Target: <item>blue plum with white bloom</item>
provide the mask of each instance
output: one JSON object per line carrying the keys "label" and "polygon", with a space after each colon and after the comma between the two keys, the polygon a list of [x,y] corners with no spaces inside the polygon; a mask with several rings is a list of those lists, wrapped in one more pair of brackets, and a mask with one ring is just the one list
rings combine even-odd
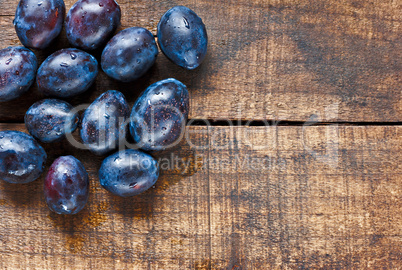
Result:
{"label": "blue plum with white bloom", "polygon": [[38,65],[36,55],[31,51],[23,47],[9,47],[4,49],[0,50],[0,102],[10,101],[20,96],[27,91],[34,82]]}
{"label": "blue plum with white bloom", "polygon": [[14,24],[18,38],[24,46],[37,49],[43,49],[49,46],[52,41],[59,35],[62,29],[65,13],[65,5],[63,0],[20,0],[16,10]]}
{"label": "blue plum with white bloom", "polygon": [[69,41],[73,46],[86,50],[94,50],[104,45],[111,37],[120,24],[121,12],[119,5],[113,0],[78,0],[70,9],[67,15],[65,24],[67,37]]}
{"label": "blue plum with white bloom", "polygon": [[98,155],[103,155],[117,148],[120,142],[126,138],[126,129],[127,125],[126,122],[130,114],[130,108],[124,96],[121,92],[113,90],[109,90],[97,98],[85,111],[82,120],[82,127],[80,132],[83,143],[94,153]]}
{"label": "blue plum with white bloom", "polygon": [[37,75],[37,83],[39,91],[43,92],[46,96],[53,96],[62,98],[66,98],[80,94],[88,90],[95,80],[98,73],[98,61],[91,55],[78,49],[72,48],[68,48],[57,51],[48,57],[39,68]]}
{"label": "blue plum with white bloom", "polygon": [[74,132],[77,127],[79,120],[78,113],[73,111],[73,106],[64,101],[56,99],[44,99],[33,104],[28,110],[25,115],[25,124],[27,129],[32,136],[45,143],[56,142],[64,138],[66,134]]}
{"label": "blue plum with white bloom", "polygon": [[47,157],[46,153],[34,138],[27,134],[19,131],[0,131],[0,179],[1,179],[10,183],[26,183],[34,181],[42,174]]}
{"label": "blue plum with white bloom", "polygon": [[155,184],[159,176],[159,168],[156,160],[151,156],[138,150],[128,149],[116,153],[106,158],[103,162],[99,171],[99,180],[102,187],[114,194],[123,197],[127,197],[137,195],[147,190]]}
{"label": "blue plum with white bloom", "polygon": [[139,27],[133,27],[121,31],[110,40],[103,51],[101,61],[101,65],[104,72],[109,76],[117,80],[127,82],[135,80],[142,76],[155,62],[158,54],[158,50],[153,34],[146,29]]}
{"label": "blue plum with white bloom", "polygon": [[145,90],[134,104],[130,117],[130,131],[135,141],[141,149],[148,151],[164,150],[177,144],[183,133],[185,128],[189,110],[189,94],[185,85],[176,79],[171,78],[157,82],[150,86]]}
{"label": "blue plum with white bloom", "polygon": [[88,174],[83,165],[79,160],[72,156],[63,156],[56,159],[50,167],[44,182],[44,194],[48,207],[53,211],[59,214],[76,214],[84,208],[88,199],[89,189],[89,179]]}
{"label": "blue plum with white bloom", "polygon": [[176,64],[184,68],[191,70],[197,68],[203,61],[207,52],[208,38],[206,28],[202,20],[195,12],[188,8],[183,6],[176,6],[166,12],[162,17],[157,27],[157,31],[158,42],[163,53],[172,61]]}

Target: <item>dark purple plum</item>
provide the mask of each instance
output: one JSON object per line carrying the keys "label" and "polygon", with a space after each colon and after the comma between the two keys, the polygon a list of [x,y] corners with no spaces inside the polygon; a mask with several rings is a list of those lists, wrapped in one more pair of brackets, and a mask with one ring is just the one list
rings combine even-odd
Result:
{"label": "dark purple plum", "polygon": [[142,76],[154,64],[158,54],[158,50],[153,34],[146,29],[138,27],[133,27],[121,31],[110,40],[103,51],[101,59],[101,65],[104,72],[109,76],[119,81],[127,82],[135,80]]}
{"label": "dark purple plum", "polygon": [[138,150],[128,149],[116,153],[106,158],[103,162],[99,171],[99,176],[100,184],[107,190],[116,195],[123,197],[127,197],[137,195],[147,190],[155,184],[159,176],[159,168],[156,160],[151,156]]}
{"label": "dark purple plum", "polygon": [[0,131],[0,179],[1,179],[10,183],[27,183],[35,180],[42,174],[47,156],[44,150],[34,138],[25,133],[17,131]]}
{"label": "dark purple plum", "polygon": [[178,143],[183,134],[188,116],[189,108],[189,94],[185,85],[176,79],[170,78],[155,83],[148,87],[141,95],[135,103],[132,110],[130,118],[130,132],[139,147],[147,151],[152,151],[163,150],[167,148],[172,147]]}
{"label": "dark purple plum", "polygon": [[53,96],[62,98],[66,98],[83,93],[92,85],[95,80],[98,73],[98,62],[93,56],[83,51],[73,48],[69,48],[60,50],[54,53],[47,58],[46,59],[39,68],[37,75],[37,83],[39,91],[43,92],[46,96]]}
{"label": "dark purple plum", "polygon": [[55,99],[44,99],[33,104],[26,113],[25,118],[25,124],[27,129],[31,135],[40,141],[47,143],[59,141],[64,138],[67,133],[72,133],[77,127],[79,119],[78,113],[73,111],[73,106],[64,101]]}
{"label": "dark purple plum", "polygon": [[86,50],[94,50],[104,45],[111,37],[120,24],[121,12],[119,5],[113,0],[79,0],[72,6],[67,15],[65,24],[67,37],[69,41],[73,46]]}
{"label": "dark purple plum", "polygon": [[9,47],[4,49],[0,50],[0,102],[12,100],[20,96],[28,90],[34,81],[38,65],[36,56],[33,52],[23,47]]}
{"label": "dark purple plum", "polygon": [[208,39],[205,26],[202,20],[195,12],[188,8],[183,6],[176,6],[166,12],[162,17],[157,27],[157,35],[159,45],[162,51],[171,61],[180,66],[190,70],[197,68],[201,64],[205,57],[207,52]]}
{"label": "dark purple plum", "polygon": [[56,159],[50,167],[44,182],[44,194],[47,204],[51,210],[59,214],[76,214],[84,208],[88,199],[89,189],[89,181],[88,174],[83,165],[79,160],[72,156],[63,156]]}
{"label": "dark purple plum", "polygon": [[59,35],[62,29],[65,13],[65,5],[63,0],[20,0],[16,10],[14,23],[17,35],[23,45],[27,47],[38,49],[43,49],[49,46],[52,41]]}
{"label": "dark purple plum", "polygon": [[98,155],[103,155],[117,148],[120,142],[126,138],[126,123],[130,113],[130,108],[124,96],[121,92],[113,90],[109,90],[97,98],[85,111],[82,120],[82,127],[80,132],[83,143],[94,153]]}

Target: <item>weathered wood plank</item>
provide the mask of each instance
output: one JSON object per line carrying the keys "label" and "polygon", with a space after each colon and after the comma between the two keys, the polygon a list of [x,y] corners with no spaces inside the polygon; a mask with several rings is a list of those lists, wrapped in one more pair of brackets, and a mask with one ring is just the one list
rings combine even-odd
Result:
{"label": "weathered wood plank", "polygon": [[[253,140],[244,144],[244,129],[235,129],[232,133],[222,128],[213,128],[210,133],[220,131],[221,135],[216,137],[215,145],[229,146],[226,150],[210,148],[210,157],[216,159],[209,168],[211,200],[211,238],[214,266],[219,269],[267,269],[278,268],[303,269],[324,267],[331,269],[358,268],[362,269],[395,268],[401,263],[401,200],[401,128],[341,127],[298,127],[281,127],[277,129],[253,128]],[[390,144],[379,145],[380,140]]]}
{"label": "weathered wood plank", "polygon": [[[260,120],[269,119],[303,121],[315,116],[322,121],[348,121],[393,122],[402,120],[401,67],[402,36],[400,6],[399,1],[330,0],[326,1],[316,0],[273,0],[235,1],[187,0],[179,2],[193,9],[204,19],[207,26],[210,40],[209,53],[205,63],[195,71],[186,71],[173,65],[161,53],[156,64],[144,78],[132,84],[120,84],[112,81],[103,75],[98,78],[96,85],[84,96],[74,99],[72,103],[89,102],[101,93],[111,88],[122,90],[134,102],[135,97],[152,82],[169,77],[175,77],[187,84],[192,94],[190,118],[201,119],[227,119]],[[123,11],[122,27],[139,26],[145,27],[156,33],[156,26],[161,15],[169,8],[179,3],[173,1],[125,1],[119,1]],[[0,47],[19,44],[12,25],[14,11],[18,1],[0,0]],[[32,92],[16,101],[0,105],[0,121],[22,122],[24,112],[33,102],[41,98],[33,87]],[[38,55],[42,61],[45,54],[67,45],[64,33],[52,49]],[[65,5],[70,8],[74,0],[67,0]]]}
{"label": "weathered wood plank", "polygon": [[[366,127],[336,126],[304,127],[188,127],[188,137],[171,153],[163,153],[157,156],[163,169],[162,176],[154,188],[142,195],[130,199],[121,199],[107,193],[97,183],[97,171],[102,160],[86,151],[73,148],[67,142],[45,146],[49,156],[48,165],[59,155],[73,154],[82,161],[89,172],[91,180],[91,194],[87,207],[79,215],[64,217],[51,213],[45,205],[42,193],[43,178],[27,185],[12,185],[0,181],[0,269],[29,268],[62,269],[71,266],[80,269],[264,269],[336,268],[393,269],[402,264],[402,212],[402,156],[402,128],[397,126]],[[25,130],[22,124],[0,124],[0,130],[10,129]],[[168,168],[167,158],[178,164]]]}
{"label": "weathered wood plank", "polygon": [[[208,193],[207,170],[199,170],[195,176],[192,166],[194,158],[193,151],[184,145],[173,157],[179,160],[191,161],[189,171],[181,173],[180,163],[175,167],[164,169],[156,187],[143,195],[128,200],[113,196],[101,188],[96,177],[102,159],[94,156],[83,150],[79,150],[66,143],[45,145],[48,156],[48,166],[59,155],[72,154],[82,161],[90,176],[91,182],[91,192],[87,207],[76,216],[60,216],[48,210],[42,194],[43,179],[23,186],[0,183],[0,217],[2,221],[0,225],[0,268],[4,269],[17,267],[26,268],[59,269],[63,266],[67,268],[72,267],[82,269],[96,268],[103,269],[125,269],[146,268],[173,269],[177,267],[185,269],[210,256],[209,229]],[[8,125],[0,124],[0,130],[7,129],[25,130],[22,125]],[[207,138],[199,136],[192,139],[195,144],[202,144]],[[170,153],[166,153],[164,158],[171,158]]]}

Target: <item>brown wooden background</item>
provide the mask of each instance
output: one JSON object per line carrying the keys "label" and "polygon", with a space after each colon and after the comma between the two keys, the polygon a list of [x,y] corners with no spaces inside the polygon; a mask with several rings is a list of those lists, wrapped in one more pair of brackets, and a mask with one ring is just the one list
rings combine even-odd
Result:
{"label": "brown wooden background", "polygon": [[[173,168],[164,168],[156,186],[141,196],[125,199],[112,196],[99,186],[96,174],[103,160],[83,150],[76,149],[65,142],[45,146],[49,156],[47,167],[60,155],[73,154],[84,163],[91,177],[91,192],[88,206],[76,216],[58,216],[46,208],[42,192],[43,177],[30,184],[14,185],[0,181],[0,269],[7,269],[235,269],[400,269],[402,265],[402,140],[401,55],[401,2],[393,0],[299,0],[237,0],[137,1],[119,0],[122,11],[122,29],[133,26],[147,27],[156,35],[156,26],[162,14],[175,5],[185,5],[193,9],[204,19],[209,35],[209,51],[206,61],[196,71],[186,71],[172,64],[161,54],[149,73],[134,83],[119,83],[108,78],[101,72],[94,86],[86,93],[69,101],[75,105],[91,102],[104,91],[114,89],[122,91],[132,104],[141,91],[152,83],[164,78],[175,77],[187,85],[191,94],[190,119],[199,120],[188,127],[188,137],[172,152],[159,153],[155,156],[162,161],[173,158],[181,161]],[[29,106],[43,97],[33,88],[18,100],[0,104],[0,130],[13,129],[25,131],[22,118]],[[0,0],[0,48],[20,44],[12,24],[18,0]],[[41,62],[53,51],[68,46],[64,31],[50,50],[36,53]],[[67,11],[75,1],[66,0]],[[213,125],[208,126],[200,119],[209,119]],[[306,126],[305,121],[314,121]]]}

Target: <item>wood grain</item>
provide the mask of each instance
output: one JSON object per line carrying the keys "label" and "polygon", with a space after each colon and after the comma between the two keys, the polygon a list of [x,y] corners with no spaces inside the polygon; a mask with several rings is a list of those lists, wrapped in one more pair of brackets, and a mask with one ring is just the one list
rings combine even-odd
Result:
{"label": "wood grain", "polygon": [[[106,90],[114,89],[122,91],[132,105],[140,92],[152,83],[164,78],[175,77],[188,85],[191,95],[190,119],[234,120],[261,121],[267,120],[288,121],[346,122],[383,124],[379,126],[347,126],[334,124],[325,126],[188,126],[186,138],[173,150],[154,155],[161,164],[162,174],[155,187],[142,195],[127,199],[115,197],[100,187],[96,174],[103,159],[64,142],[44,145],[48,155],[47,167],[60,155],[74,155],[83,162],[89,173],[91,181],[90,199],[85,209],[74,217],[59,216],[49,211],[42,195],[43,176],[35,182],[23,185],[12,185],[0,180],[0,269],[292,269],[398,269],[402,264],[402,131],[401,126],[386,126],[386,122],[402,122],[401,69],[401,5],[398,1],[328,0],[229,0],[139,1],[119,0],[123,13],[121,29],[136,26],[146,27],[155,34],[158,20],[166,10],[178,4],[190,7],[202,17],[207,27],[210,41],[208,55],[202,66],[194,71],[187,71],[175,66],[160,54],[156,63],[144,77],[132,83],[120,83],[110,79],[102,71],[88,92],[69,100],[74,105],[89,103]],[[27,94],[15,101],[0,104],[0,130],[12,129],[26,131],[22,123],[25,112],[34,102],[43,98],[34,86]],[[12,24],[18,0],[0,0],[0,48],[20,44]],[[50,53],[69,46],[64,31],[48,50],[35,52],[41,63]],[[66,0],[66,8],[70,8],[75,0]],[[101,51],[95,51],[94,55],[99,59]]]}
{"label": "wood grain", "polygon": [[[207,25],[210,43],[207,59],[200,68],[194,71],[186,71],[173,65],[161,54],[152,70],[140,80],[129,84],[118,83],[101,74],[96,83],[86,94],[70,101],[74,104],[90,102],[106,90],[115,89],[123,91],[133,103],[138,94],[153,82],[170,77],[175,77],[188,85],[192,95],[190,117],[194,119],[222,119],[304,121],[311,119],[327,122],[339,121],[356,122],[397,122],[402,120],[401,71],[402,32],[401,27],[401,6],[398,1],[330,0],[325,1],[319,0],[219,0],[151,1],[134,1],[120,0],[123,12],[121,28],[136,26],[146,27],[156,34],[156,26],[161,15],[172,6],[179,4],[189,6],[201,16]],[[18,0],[0,0],[0,47],[20,44],[14,32],[12,21]],[[2,103],[0,109],[0,121],[21,122],[25,111],[33,102],[42,98],[34,86],[31,91],[16,102]],[[68,46],[64,32],[55,44],[45,52],[36,52],[41,62],[50,52]],[[66,5],[68,10],[75,1],[67,0]],[[94,52],[98,59],[100,52]]]}
{"label": "wood grain", "polygon": [[[13,185],[0,181],[0,269],[44,269],[303,269],[307,268],[344,269],[397,269],[402,263],[402,171],[401,142],[402,128],[397,126],[365,127],[349,127],[332,125],[305,127],[189,127],[186,138],[174,151],[157,155],[162,169],[162,175],[154,188],[140,196],[123,199],[112,196],[98,185],[97,174],[101,159],[83,150],[76,149],[66,142],[45,146],[49,156],[47,166],[59,155],[73,154],[83,162],[90,174],[91,192],[87,207],[76,216],[60,216],[50,212],[46,206],[42,192],[43,178],[27,185]],[[0,124],[0,130],[7,129],[25,130],[22,124]],[[178,165],[166,167],[168,158]]]}

